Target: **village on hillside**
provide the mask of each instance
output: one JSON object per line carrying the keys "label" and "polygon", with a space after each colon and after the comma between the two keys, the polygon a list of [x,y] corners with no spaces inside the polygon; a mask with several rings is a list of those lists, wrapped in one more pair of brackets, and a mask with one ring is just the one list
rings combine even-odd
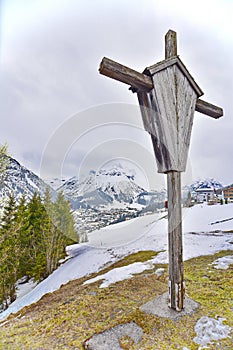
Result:
{"label": "village on hillside", "polygon": [[226,204],[233,201],[233,184],[232,184],[222,187],[213,187],[215,186],[207,187],[201,186],[195,189],[191,192],[191,204],[207,202],[209,205],[218,203],[222,204]]}

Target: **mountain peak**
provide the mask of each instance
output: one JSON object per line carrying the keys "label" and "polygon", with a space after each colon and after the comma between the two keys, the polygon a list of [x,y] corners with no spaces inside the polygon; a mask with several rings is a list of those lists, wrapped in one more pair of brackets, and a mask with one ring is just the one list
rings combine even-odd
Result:
{"label": "mountain peak", "polygon": [[[26,200],[31,198],[35,192],[36,192],[42,195],[45,191],[48,186],[46,183],[30,170],[20,164],[18,161],[11,157],[9,157],[9,163],[6,172],[4,182],[0,188],[0,198],[4,198],[9,196],[11,194],[15,195],[16,201],[19,201],[22,196],[25,196]],[[51,191],[52,195],[53,193],[52,189]]]}
{"label": "mountain peak", "polygon": [[130,180],[134,181],[135,179],[135,175],[130,173],[130,171],[128,170],[124,170],[115,166],[115,167],[106,170],[104,169],[98,170],[100,171],[96,173],[96,176],[99,176],[104,175],[102,176],[123,177],[123,178],[125,177]]}
{"label": "mountain peak", "polygon": [[191,186],[190,185],[192,191],[194,191],[198,189],[207,188],[215,189],[219,189],[223,187],[221,183],[218,181],[212,178],[208,178],[204,179],[195,181]]}
{"label": "mountain peak", "polygon": [[115,202],[116,203],[132,203],[139,194],[145,190],[143,188],[136,184],[134,176],[131,172],[126,171],[121,168],[115,166],[108,169],[101,169],[97,171],[91,170],[88,176],[80,181],[75,176],[65,182],[58,190],[62,190],[65,195],[88,205],[100,206]]}

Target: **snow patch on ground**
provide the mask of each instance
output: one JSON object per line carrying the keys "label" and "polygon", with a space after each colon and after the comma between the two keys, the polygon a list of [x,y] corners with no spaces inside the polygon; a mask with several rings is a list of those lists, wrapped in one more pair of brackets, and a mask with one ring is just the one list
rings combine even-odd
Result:
{"label": "snow patch on ground", "polygon": [[20,280],[16,285],[16,292],[17,300],[19,301],[22,297],[30,292],[36,287],[37,283],[32,280],[34,279],[32,279],[25,283],[22,283]]}
{"label": "snow patch on ground", "polygon": [[104,281],[100,286],[100,288],[104,288],[107,287],[112,284],[126,279],[132,278],[134,274],[137,274],[142,272],[148,269],[152,269],[154,265],[153,264],[153,259],[143,262],[145,263],[139,262],[133,263],[123,267],[115,268],[104,274],[98,276],[94,278],[88,280],[83,283],[84,285],[86,284],[90,284],[100,280],[104,280]]}
{"label": "snow patch on ground", "polygon": [[232,220],[227,219],[232,218],[233,208],[233,203],[230,203],[226,205],[215,205],[199,204],[194,206],[190,208],[185,208],[182,210],[183,214],[183,221],[184,219],[183,230],[185,232],[200,232],[221,231],[225,231],[232,230],[233,224]]}
{"label": "snow patch on ground", "polygon": [[[89,234],[89,242],[74,245],[67,248],[67,252],[70,258],[47,278],[36,286],[35,288],[10,305],[8,309],[0,314],[0,320],[4,319],[10,314],[18,311],[25,306],[29,305],[37,301],[45,294],[56,290],[70,281],[99,271],[107,264],[115,262],[123,257],[136,252],[144,250],[153,250],[160,253],[153,259],[153,263],[168,263],[167,221],[167,217],[161,214],[148,215],[107,227]],[[227,221],[214,225],[210,225],[211,222],[220,221],[227,218],[232,217],[233,208],[233,204],[219,206],[199,205],[183,210],[184,228],[184,260],[204,255],[210,255],[222,250],[233,250],[233,221]],[[137,268],[139,270],[145,267],[145,263],[137,263],[140,265],[131,266],[132,270],[127,273],[132,275]],[[213,231],[213,226],[221,232],[218,234],[209,232]],[[229,230],[227,233],[221,231]]]}
{"label": "snow patch on ground", "polygon": [[[141,262],[137,262],[127,266],[116,268],[102,275],[100,275],[85,282],[84,281],[84,285],[86,284],[90,284],[100,280],[104,280],[104,281],[100,286],[100,288],[104,288],[107,287],[112,284],[126,279],[132,278],[134,273],[135,274],[140,273],[147,269],[146,264],[140,263]],[[152,268],[150,267],[148,266],[148,268]]]}
{"label": "snow patch on ground", "polygon": [[233,255],[229,256],[222,257],[216,260],[211,264],[215,266],[213,267],[217,269],[221,269],[225,270],[229,268],[229,265],[233,264]]}
{"label": "snow patch on ground", "polygon": [[207,344],[217,340],[223,339],[229,337],[231,330],[232,329],[228,326],[223,324],[224,319],[223,318],[219,318],[218,320],[204,316],[197,321],[197,322],[194,329],[197,335],[193,340],[194,340],[194,342],[202,346],[207,346]]}
{"label": "snow patch on ground", "polygon": [[36,302],[44,295],[55,291],[59,289],[62,285],[67,283],[72,280],[85,276],[91,273],[99,271],[104,265],[110,261],[114,261],[114,257],[111,256],[110,252],[106,251],[107,250],[93,249],[82,244],[79,250],[76,244],[75,251],[77,256],[67,261],[56,270],[47,278],[40,283],[31,291],[20,298],[15,300],[9,307],[9,308],[0,314],[0,321],[6,318],[12,313],[16,313],[24,307]]}

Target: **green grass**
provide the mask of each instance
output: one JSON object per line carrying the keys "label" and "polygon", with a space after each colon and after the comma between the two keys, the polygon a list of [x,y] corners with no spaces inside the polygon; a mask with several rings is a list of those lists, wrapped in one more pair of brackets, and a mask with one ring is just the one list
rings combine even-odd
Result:
{"label": "green grass", "polygon": [[[226,318],[226,323],[233,328],[233,290],[232,286],[233,276],[232,266],[227,270],[216,270],[211,263],[218,258],[227,255],[232,255],[232,251],[225,251],[214,255],[195,258],[185,262],[185,273],[186,289],[188,296],[200,303],[198,310],[195,314],[184,317],[177,322],[143,313],[138,309],[142,304],[167,291],[167,271],[162,277],[157,277],[154,273],[155,268],[163,266],[167,270],[167,265],[157,265],[152,269],[127,280],[115,283],[107,288],[99,289],[101,281],[88,285],[82,285],[87,278],[80,278],[63,286],[57,291],[46,295],[38,302],[22,310],[16,315],[10,317],[8,322],[0,328],[0,350],[28,349],[32,350],[61,349],[82,349],[84,341],[94,334],[105,330],[118,324],[134,321],[143,329],[144,334],[141,342],[134,346],[129,338],[125,337],[121,340],[123,349],[142,350],[154,350],[181,349],[185,346],[192,350],[197,350],[198,346],[191,340],[195,337],[194,325],[201,316],[217,317],[217,315]],[[127,265],[137,261],[147,261],[157,254],[151,251],[132,254],[98,273],[102,274],[113,268]],[[232,339],[224,339],[211,345],[208,349],[232,349]],[[89,278],[94,277],[98,274],[92,274]]]}

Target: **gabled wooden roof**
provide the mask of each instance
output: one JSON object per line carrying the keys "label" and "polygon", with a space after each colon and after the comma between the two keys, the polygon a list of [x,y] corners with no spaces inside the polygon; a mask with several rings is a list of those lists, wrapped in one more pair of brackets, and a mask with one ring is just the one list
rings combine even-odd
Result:
{"label": "gabled wooden roof", "polygon": [[152,76],[158,72],[159,72],[173,65],[176,65],[188,80],[190,84],[197,94],[198,98],[204,94],[203,92],[189,72],[186,67],[178,56],[175,56],[157,63],[151,66],[146,68],[143,73],[147,75],[151,75]]}

